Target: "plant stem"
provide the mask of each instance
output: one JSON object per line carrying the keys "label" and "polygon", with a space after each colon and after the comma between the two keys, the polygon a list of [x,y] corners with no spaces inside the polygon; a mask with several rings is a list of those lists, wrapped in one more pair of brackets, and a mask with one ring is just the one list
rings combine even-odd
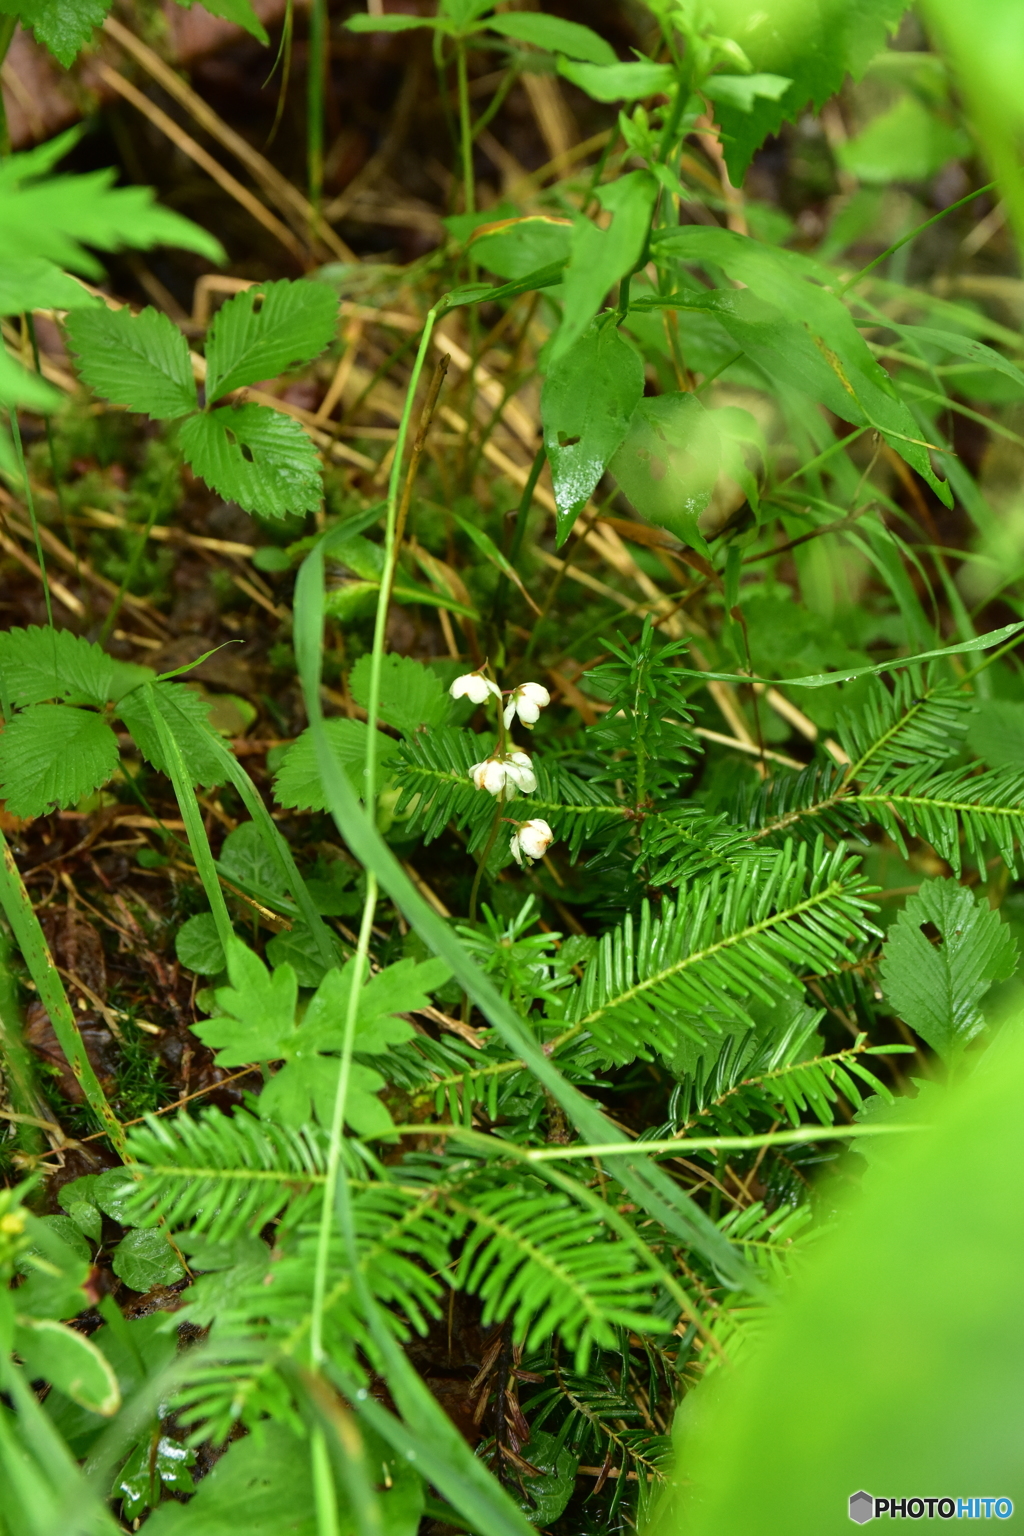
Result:
{"label": "plant stem", "polygon": [[315,1263],[310,1338],[311,1357],[314,1368],[320,1369],[326,1357],[323,1346],[323,1322],[331,1230],[333,1223],[336,1193],[339,1182],[345,1113],[360,992],[368,966],[369,947],[378,889],[375,875],[368,871],[366,891],[356,951],[350,966],[350,981],[333,1109]]}
{"label": "plant stem", "polygon": [[391,578],[387,594],[387,603],[389,604],[412,496],[419,464],[423,454],[442,385],[451,361],[450,354],[446,353],[438,362],[428,391],[407,472],[401,502],[398,509],[394,538],[395,548],[395,559],[391,568]]}
{"label": "plant stem", "polygon": [[468,214],[475,213],[475,190],[473,166],[473,134],[470,113],[466,50],[464,41],[460,39],[457,46],[457,67],[464,210]]}
{"label": "plant stem", "polygon": [[[514,567],[520,553],[535,489],[545,461],[546,451],[543,441],[536,454],[518,506],[508,556],[509,563]],[[496,637],[503,643],[504,637],[505,616],[504,612],[509,590],[509,578],[502,572],[497,585],[493,607],[493,626]]]}
{"label": "plant stem", "polygon": [[499,795],[496,801],[495,812],[487,842],[477,866],[469,900],[468,913],[468,920],[471,925],[476,919],[477,902],[482,876],[496,840],[501,823],[504,806],[504,797]]}
{"label": "plant stem", "polygon": [[[328,18],[326,0],[312,0],[310,12],[307,93],[307,170],[309,202],[318,215],[322,195],[325,97],[325,85],[328,55]],[[311,238],[316,236],[315,222],[310,232]]]}
{"label": "plant stem", "polygon": [[192,785],[178,743],[158,707],[152,684],[146,684],[148,709],[164,758],[166,770],[172,782],[194,861],[208,899],[223,949],[227,956],[234,932],[227,909],[209,842]]}

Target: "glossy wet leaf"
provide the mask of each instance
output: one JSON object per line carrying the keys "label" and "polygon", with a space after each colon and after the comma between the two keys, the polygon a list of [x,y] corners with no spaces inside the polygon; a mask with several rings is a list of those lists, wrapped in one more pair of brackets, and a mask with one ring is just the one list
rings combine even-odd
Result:
{"label": "glossy wet leaf", "polygon": [[549,370],[542,393],[541,408],[545,443],[557,508],[557,542],[561,544],[594,491],[629,428],[630,421],[644,391],[643,363],[638,353],[609,321],[597,321],[570,349],[562,353]]}

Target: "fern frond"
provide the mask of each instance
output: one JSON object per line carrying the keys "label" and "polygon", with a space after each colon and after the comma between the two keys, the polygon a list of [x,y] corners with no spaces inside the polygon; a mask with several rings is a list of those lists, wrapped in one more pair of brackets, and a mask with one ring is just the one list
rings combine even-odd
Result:
{"label": "fern frond", "polygon": [[965,734],[973,700],[954,684],[934,683],[916,667],[896,674],[891,692],[880,678],[875,680],[867,698],[856,710],[841,711],[836,722],[836,734],[851,763],[850,778],[871,782],[893,768],[909,767],[926,760],[933,766],[954,754]]}
{"label": "fern frond", "polygon": [[760,853],[746,829],[738,826],[723,813],[713,815],[692,802],[685,802],[644,817],[640,825],[640,851],[634,863],[635,872],[645,867],[647,882],[654,887],[674,887],[710,871],[734,871],[742,859],[759,857]]}
{"label": "fern frond", "polygon": [[743,1002],[753,997],[767,1004],[793,985],[792,966],[823,973],[854,957],[850,945],[874,929],[864,914],[869,902],[854,862],[842,847],[828,854],[820,838],[812,851],[804,844],[787,846],[772,860],[726,879],[714,877],[666,904],[657,918],[645,902],[638,928],[629,916],[621,927],[604,938],[565,1014],[575,1033],[589,1032],[605,1060],[621,1063],[656,1052],[671,1056],[683,1037],[702,1042],[730,1022],[752,1024]]}
{"label": "fern frond", "polygon": [[538,1180],[529,1178],[516,1185],[506,1180],[452,1194],[447,1202],[460,1218],[466,1241],[454,1280],[456,1287],[482,1296],[484,1326],[511,1316],[514,1335],[528,1349],[535,1349],[545,1337],[556,1335],[575,1352],[577,1370],[585,1371],[593,1347],[615,1348],[617,1327],[660,1332],[672,1326],[651,1313],[652,1276],[638,1269],[634,1252],[610,1233],[594,1215]]}
{"label": "fern frond", "polygon": [[979,773],[968,766],[930,777],[925,767],[911,767],[874,789],[858,791],[848,798],[864,817],[881,826],[906,855],[904,833],[928,841],[959,875],[962,861],[962,843],[971,854],[981,855],[986,843],[994,843],[1007,866],[1016,873],[1024,830],[1024,768],[1002,768]]}
{"label": "fern frond", "polygon": [[145,1125],[129,1132],[127,1147],[132,1166],[125,1168],[123,1203],[128,1221],[152,1226],[163,1219],[173,1231],[192,1223],[194,1231],[206,1233],[214,1241],[227,1241],[248,1229],[257,1231],[288,1207],[290,1221],[296,1220],[324,1178],[326,1159],[323,1135],[313,1124],[297,1131],[237,1109],[231,1117],[209,1108],[194,1118],[184,1112],[169,1120],[148,1116]]}

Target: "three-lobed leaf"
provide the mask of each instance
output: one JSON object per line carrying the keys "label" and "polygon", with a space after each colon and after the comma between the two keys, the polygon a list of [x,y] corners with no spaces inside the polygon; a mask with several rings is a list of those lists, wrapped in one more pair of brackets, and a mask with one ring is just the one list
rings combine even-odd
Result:
{"label": "three-lobed leaf", "polygon": [[187,342],[183,334],[166,315],[149,306],[133,317],[127,306],[113,311],[103,306],[72,311],[67,317],[67,330],[73,351],[79,356],[79,374],[101,398],[157,419],[174,419],[198,408],[198,402]]}
{"label": "three-lobed leaf", "polygon": [[214,318],[206,346],[206,394],[211,404],[236,388],[267,379],[312,360],[332,341],[337,326],[338,298],[325,283],[283,280],[243,290],[223,306]]}

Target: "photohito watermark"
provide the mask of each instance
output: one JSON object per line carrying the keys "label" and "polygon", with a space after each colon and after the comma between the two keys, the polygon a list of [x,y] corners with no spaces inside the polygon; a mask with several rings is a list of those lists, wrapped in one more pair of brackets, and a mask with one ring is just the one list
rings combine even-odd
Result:
{"label": "photohito watermark", "polygon": [[1012,1516],[1014,1508],[1012,1499],[992,1496],[963,1498],[937,1497],[887,1498],[874,1497],[863,1489],[849,1497],[849,1518],[856,1523],[863,1524],[876,1518],[923,1519],[1007,1519]]}

